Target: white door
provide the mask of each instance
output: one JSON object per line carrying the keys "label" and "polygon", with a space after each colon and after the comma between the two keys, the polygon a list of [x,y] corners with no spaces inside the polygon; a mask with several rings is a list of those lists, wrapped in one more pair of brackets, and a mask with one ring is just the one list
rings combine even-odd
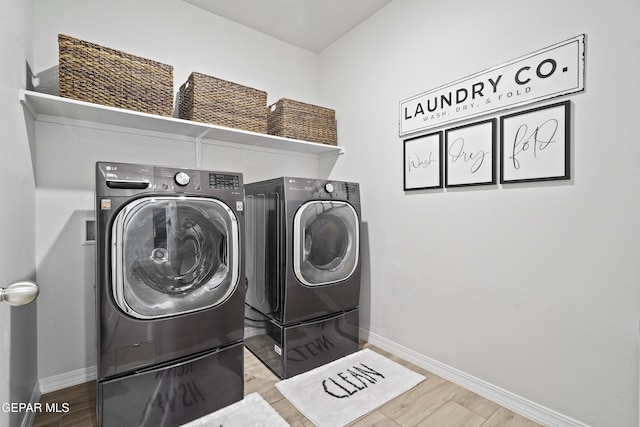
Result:
{"label": "white door", "polygon": [[[18,100],[18,89],[25,86],[25,65],[29,57],[31,34],[32,30],[31,1],[11,0],[3,2],[0,18],[0,120],[2,127],[2,142],[0,146],[0,170],[5,174],[0,183],[0,192],[3,196],[3,208],[0,212],[0,287],[5,287],[14,281],[35,280],[35,188],[33,168],[24,111]],[[22,307],[11,307],[2,301],[0,305],[0,404],[16,402],[28,402],[37,380],[37,363],[36,302]],[[19,426],[25,413],[7,412],[0,410],[0,426]],[[34,135],[35,131],[31,124],[27,123]]]}
{"label": "white door", "polygon": [[[10,327],[5,326],[10,324],[10,310],[8,306],[0,306],[0,324],[5,325],[0,331],[0,404],[10,401],[9,387],[10,381],[9,375],[10,369],[10,355],[11,349],[10,344],[11,340]],[[0,425],[9,425],[9,414],[0,411]],[[0,264],[0,268],[4,268],[4,265]]]}

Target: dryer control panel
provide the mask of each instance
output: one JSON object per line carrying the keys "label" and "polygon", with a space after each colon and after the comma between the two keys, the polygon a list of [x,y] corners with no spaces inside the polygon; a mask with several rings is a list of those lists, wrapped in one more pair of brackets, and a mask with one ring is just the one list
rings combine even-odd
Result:
{"label": "dryer control panel", "polygon": [[326,198],[331,199],[331,198],[347,200],[359,200],[359,184],[350,182],[316,179],[286,177],[284,178],[286,189],[299,197],[318,199]]}

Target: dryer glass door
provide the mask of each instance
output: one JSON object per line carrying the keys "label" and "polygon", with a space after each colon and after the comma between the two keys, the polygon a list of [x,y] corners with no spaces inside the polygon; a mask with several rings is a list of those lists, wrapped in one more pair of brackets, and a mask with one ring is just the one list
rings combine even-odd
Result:
{"label": "dryer glass door", "polygon": [[139,319],[152,319],[191,312],[218,305],[227,299],[237,287],[239,274],[239,233],[237,220],[232,210],[223,203],[215,199],[170,197],[145,197],[129,203],[117,214],[112,227],[112,291],[115,302],[126,313]]}
{"label": "dryer glass door", "polygon": [[357,267],[359,256],[359,221],[356,211],[349,203],[334,201],[312,201],[304,204],[299,208],[294,217],[294,269],[296,277],[305,285],[310,286],[326,285],[344,280],[351,276]]}

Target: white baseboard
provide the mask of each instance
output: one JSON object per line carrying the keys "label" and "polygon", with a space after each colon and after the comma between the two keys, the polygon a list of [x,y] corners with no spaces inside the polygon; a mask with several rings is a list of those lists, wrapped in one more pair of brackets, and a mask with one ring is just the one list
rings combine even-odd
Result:
{"label": "white baseboard", "polygon": [[[40,388],[38,382],[36,382],[29,401],[29,405],[32,407],[36,406],[34,404],[39,402],[41,397]],[[34,421],[35,417],[35,411],[25,411],[25,415],[21,423],[21,427],[31,427]]]}
{"label": "white baseboard", "polygon": [[[93,366],[86,368],[45,378],[37,381],[32,392],[29,403],[32,408],[36,403],[40,402],[41,395],[68,387],[84,383],[96,379],[97,375],[97,366]],[[25,415],[21,423],[21,427],[31,427],[35,418],[35,411],[25,411]]]}
{"label": "white baseboard", "polygon": [[545,426],[552,427],[589,427],[588,425],[552,410],[480,379],[416,352],[360,327],[360,338],[403,359],[461,386],[510,410]]}
{"label": "white baseboard", "polygon": [[97,368],[95,365],[89,367],[49,377],[45,378],[39,380],[39,390],[41,394],[43,394],[80,384],[97,379]]}

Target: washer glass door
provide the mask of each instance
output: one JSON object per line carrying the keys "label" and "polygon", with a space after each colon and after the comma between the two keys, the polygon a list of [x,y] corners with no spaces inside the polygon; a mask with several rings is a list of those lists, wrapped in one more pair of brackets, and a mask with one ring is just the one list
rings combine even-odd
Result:
{"label": "washer glass door", "polygon": [[311,286],[325,285],[345,280],[353,274],[357,266],[359,257],[359,221],[356,211],[349,203],[336,201],[312,201],[304,204],[299,208],[294,217],[294,242],[293,246],[294,258],[294,271],[296,276],[304,285]]}
{"label": "washer glass door", "polygon": [[112,289],[115,302],[126,313],[136,318],[151,319],[186,313],[218,305],[226,300],[238,286],[239,268],[239,231],[236,217],[230,208],[218,200],[198,197],[185,198],[177,197],[145,197],[129,203],[116,215],[112,228]]}

